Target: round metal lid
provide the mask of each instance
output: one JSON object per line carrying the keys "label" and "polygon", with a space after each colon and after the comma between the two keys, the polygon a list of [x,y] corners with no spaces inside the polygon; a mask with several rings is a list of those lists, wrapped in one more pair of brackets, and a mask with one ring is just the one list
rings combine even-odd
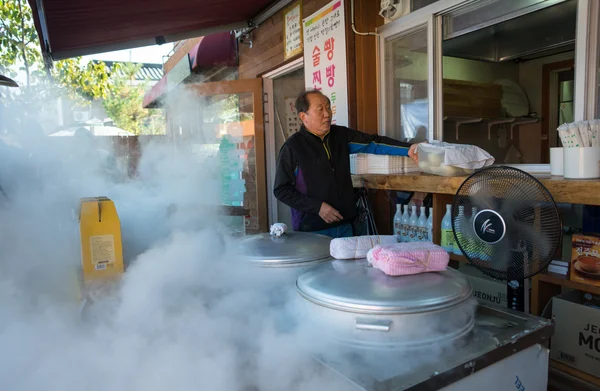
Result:
{"label": "round metal lid", "polygon": [[331,264],[324,264],[302,274],[297,280],[297,289],[299,294],[313,303],[334,309],[350,312],[368,314],[402,314],[428,312],[448,308],[460,303],[469,298],[472,292],[472,288],[468,280],[462,273],[450,268],[441,272],[430,272],[407,276],[392,277],[375,268],[359,264],[355,267],[349,267],[342,271]]}
{"label": "round metal lid", "polygon": [[279,238],[272,236],[268,233],[253,235],[245,237],[241,243],[243,252],[246,258],[252,262],[266,267],[289,266],[300,266],[309,263],[326,261],[331,259],[330,254],[330,246],[331,238],[327,236],[304,232],[291,232],[283,235]]}

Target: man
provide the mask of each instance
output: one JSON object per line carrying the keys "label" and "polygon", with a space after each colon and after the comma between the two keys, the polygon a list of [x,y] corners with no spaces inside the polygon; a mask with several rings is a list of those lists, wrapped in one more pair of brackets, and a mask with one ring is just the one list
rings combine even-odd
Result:
{"label": "man", "polygon": [[319,91],[305,91],[297,98],[295,106],[302,125],[299,131],[288,139],[282,147],[279,154],[274,189],[274,194],[277,199],[291,207],[293,227],[294,231],[303,231],[319,233],[332,237],[345,237],[352,236],[352,223],[357,213],[356,200],[351,178],[349,153],[366,153],[407,156],[417,161],[416,150],[417,144],[408,144],[385,137],[367,134],[341,126],[331,125],[332,114],[329,99]]}

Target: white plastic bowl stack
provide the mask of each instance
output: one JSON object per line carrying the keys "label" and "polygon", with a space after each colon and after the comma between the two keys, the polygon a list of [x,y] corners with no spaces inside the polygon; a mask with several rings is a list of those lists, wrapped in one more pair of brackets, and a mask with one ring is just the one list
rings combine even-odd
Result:
{"label": "white plastic bowl stack", "polygon": [[365,174],[401,174],[411,172],[419,171],[417,164],[411,159],[407,157],[386,155],[362,154],[350,154],[351,173],[356,175]]}

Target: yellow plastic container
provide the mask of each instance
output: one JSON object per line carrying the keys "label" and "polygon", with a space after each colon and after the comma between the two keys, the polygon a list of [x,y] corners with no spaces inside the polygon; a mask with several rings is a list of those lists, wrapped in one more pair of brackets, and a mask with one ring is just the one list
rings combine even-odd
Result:
{"label": "yellow plastic container", "polygon": [[80,211],[79,215],[82,262],[82,273],[84,283],[91,280],[113,279],[119,277],[124,271],[121,229],[120,222],[114,202],[106,197],[93,197],[80,199]]}

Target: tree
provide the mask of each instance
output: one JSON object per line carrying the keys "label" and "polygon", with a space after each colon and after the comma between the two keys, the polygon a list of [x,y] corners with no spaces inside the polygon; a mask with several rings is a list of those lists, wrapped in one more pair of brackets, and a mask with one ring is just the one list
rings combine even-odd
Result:
{"label": "tree", "polygon": [[134,84],[135,75],[141,68],[141,64],[121,64],[122,73],[113,75],[113,82],[110,93],[103,103],[104,108],[107,113],[113,120],[116,126],[131,132],[137,135],[144,134],[155,134],[164,133],[164,126],[165,120],[162,110],[148,109],[143,109],[143,98],[148,88],[146,83],[139,85]]}
{"label": "tree", "polygon": [[91,100],[104,98],[109,94],[110,76],[104,63],[90,63],[86,65],[80,65],[80,58],[69,59],[56,62],[50,80],[44,69],[37,32],[34,25],[32,12],[26,0],[0,0],[0,72],[8,74],[15,78],[19,70],[25,72],[26,84],[11,96],[12,100],[23,105],[29,106],[32,110],[36,110],[44,100],[57,95],[52,87],[57,87],[64,92],[77,104],[86,104]]}
{"label": "tree", "polygon": [[[85,106],[89,104],[91,101],[105,99],[109,96],[111,89],[111,74],[106,66],[104,62],[97,62],[91,61],[86,64],[81,64],[80,58],[62,60],[56,62],[52,74],[58,86],[64,90],[73,103]],[[119,65],[116,63],[112,70],[114,72],[119,70]]]}
{"label": "tree", "polygon": [[37,47],[37,32],[35,28],[31,9],[25,0],[0,0],[0,72],[9,74],[13,77],[16,76],[16,72],[10,68],[21,62],[27,78],[27,88],[31,83],[31,68],[33,64],[41,62],[42,59],[41,54]]}
{"label": "tree", "polygon": [[106,111],[113,119],[116,125],[137,134],[164,132],[164,120],[162,112],[158,110],[147,110],[142,108],[144,86],[135,86],[132,80],[140,68],[133,64],[116,64],[109,70],[105,63],[93,61],[83,65],[80,58],[73,58],[54,62],[54,66],[50,73],[45,72],[31,9],[26,0],[0,0],[0,72],[15,77],[19,70],[24,72],[27,80],[26,85],[12,91],[0,98],[6,106],[17,108],[26,107],[29,112],[37,113],[52,100],[61,96],[67,96],[74,106],[88,106],[93,101],[102,101]]}

